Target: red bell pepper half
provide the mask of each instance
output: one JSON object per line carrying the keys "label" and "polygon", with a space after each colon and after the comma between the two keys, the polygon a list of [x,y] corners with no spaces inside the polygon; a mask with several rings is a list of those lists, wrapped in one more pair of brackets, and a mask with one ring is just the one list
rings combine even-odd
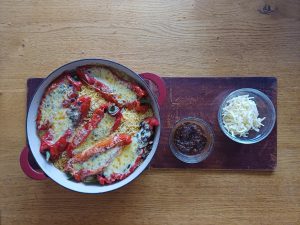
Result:
{"label": "red bell pepper half", "polygon": [[[140,165],[142,159],[147,147],[145,146],[141,146],[140,149],[139,154],[136,158],[135,162],[128,168],[126,172],[122,173],[120,173],[112,172],[110,175],[106,176],[103,174],[99,174],[97,177],[99,183],[103,185],[108,184],[110,184],[118,180],[122,180],[124,179],[134,172],[136,168]],[[147,130],[151,132],[151,135],[147,138],[146,142],[148,142],[153,132],[154,127],[158,126],[159,125],[159,121],[154,117],[147,117],[142,123],[140,132],[143,132],[143,130]],[[143,141],[143,139],[138,140],[141,141]]]}
{"label": "red bell pepper half", "polygon": [[44,154],[48,151],[50,152],[50,158],[53,162],[53,160],[57,160],[61,154],[65,149],[68,143],[68,139],[71,135],[72,131],[69,129],[54,143],[50,143],[53,141],[53,136],[49,130],[41,137],[41,141],[40,152]]}
{"label": "red bell pepper half", "polygon": [[110,102],[115,103],[119,108],[125,107],[123,106],[130,108],[128,109],[133,109],[139,112],[143,112],[147,111],[148,107],[149,106],[143,105],[142,105],[139,99],[146,96],[147,94],[143,89],[136,84],[135,84],[124,79],[114,73],[110,70],[112,74],[112,76],[115,76],[117,80],[122,80],[123,84],[136,93],[137,97],[137,99],[131,102],[125,102],[127,103],[120,102],[118,101],[116,93],[112,93],[114,92],[106,85],[93,77],[88,73],[89,69],[93,67],[92,65],[88,66],[85,66],[79,67],[75,70],[80,80],[85,83],[96,91],[100,93],[103,98]]}
{"label": "red bell pepper half", "polygon": [[[131,143],[131,136],[130,136],[126,134],[117,134],[115,135],[110,137],[106,139],[100,141],[93,146],[76,155],[68,161],[65,171],[70,172],[73,177],[78,181],[81,181],[88,176],[99,174],[119,153],[121,151],[122,147]],[[96,169],[89,169],[85,168],[78,170],[74,169],[73,165],[77,163],[82,163],[88,160],[95,155],[104,153],[113,149],[115,149],[114,150],[113,154],[104,161],[102,165],[101,165]]]}
{"label": "red bell pepper half", "polygon": [[66,72],[66,75],[67,79],[70,83],[71,84],[74,86],[77,91],[80,91],[82,86],[82,82],[75,77],[76,76],[71,76],[71,74]]}
{"label": "red bell pepper half", "polygon": [[91,100],[91,98],[87,96],[82,96],[78,98],[75,104],[77,104],[75,105],[79,108],[80,116],[80,120],[83,120],[87,115],[90,108]]}
{"label": "red bell pepper half", "polygon": [[111,133],[117,130],[119,127],[121,123],[123,116],[120,110],[115,116],[116,118],[114,124],[111,129]]}
{"label": "red bell pepper half", "polygon": [[136,110],[137,112],[144,113],[149,109],[149,106],[147,105],[142,105],[140,101],[138,100],[134,100],[136,101],[126,103],[125,107],[126,107],[131,110]]}
{"label": "red bell pepper half", "polygon": [[117,146],[124,146],[130,144],[132,140],[131,141],[131,136],[126,134],[117,134],[115,135],[110,137],[106,139],[104,139],[100,141],[93,146],[76,155],[72,158],[70,162],[77,162],[75,163],[87,161],[88,159],[97,154],[104,152],[108,149],[110,149]]}
{"label": "red bell pepper half", "polygon": [[93,66],[81,66],[83,67],[78,67],[76,70],[77,75],[82,82],[83,82],[94,89],[96,91],[100,93],[102,97],[108,101],[112,102],[120,106],[118,102],[116,97],[117,97],[108,86],[104,84],[88,74],[87,71],[88,69],[92,67]]}
{"label": "red bell pepper half", "polygon": [[103,119],[105,110],[109,107],[107,106],[109,105],[105,104],[103,105],[102,105],[94,111],[92,116],[90,120],[81,125],[75,132],[75,133],[66,149],[69,156],[70,157],[74,156],[73,155],[73,150],[87,139],[88,135],[97,127],[98,123]]}
{"label": "red bell pepper half", "polygon": [[152,129],[157,126],[159,126],[159,121],[154,117],[149,117],[145,119],[144,122],[150,125],[151,130]]}

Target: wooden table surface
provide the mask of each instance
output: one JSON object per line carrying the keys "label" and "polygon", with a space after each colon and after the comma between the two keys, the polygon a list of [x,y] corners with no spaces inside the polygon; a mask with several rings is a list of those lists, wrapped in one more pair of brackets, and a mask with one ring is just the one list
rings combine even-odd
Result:
{"label": "wooden table surface", "polygon": [[[0,186],[1,224],[152,224],[300,224],[300,87],[300,4],[299,0],[275,1],[222,0],[218,1],[207,0],[195,1],[191,0],[115,1],[98,1],[94,0],[74,1],[0,0],[0,152],[1,168]],[[18,159],[20,151],[25,143],[25,120],[26,80],[30,77],[43,77],[59,66],[72,60],[90,57],[96,57],[112,59],[130,67],[137,72],[153,72],[166,76],[276,76],[278,80],[278,165],[275,173],[226,171],[213,171],[173,169],[166,170],[154,169],[146,172],[133,182],[121,189],[111,193],[100,195],[87,195],[71,192],[59,186],[50,180],[34,181],[25,176],[20,169]],[[268,14],[266,4],[270,6]]]}

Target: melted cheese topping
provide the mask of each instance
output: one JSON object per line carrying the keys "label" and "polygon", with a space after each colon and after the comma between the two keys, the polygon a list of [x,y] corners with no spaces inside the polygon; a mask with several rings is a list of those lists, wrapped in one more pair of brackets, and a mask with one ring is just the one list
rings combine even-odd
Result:
{"label": "melted cheese topping", "polygon": [[127,145],[122,151],[120,155],[118,156],[104,169],[103,174],[104,176],[109,177],[114,173],[120,174],[124,174],[128,172],[129,172],[129,170],[134,164],[140,153],[138,151],[138,141],[136,137],[133,137],[132,140],[131,144]]}
{"label": "melted cheese topping", "polygon": [[254,130],[258,132],[260,127],[263,126],[262,121],[266,118],[258,118],[259,114],[257,108],[256,103],[253,101],[254,97],[249,97],[249,95],[241,95],[243,96],[238,96],[231,99],[227,101],[227,105],[223,109],[222,115],[224,126],[233,136],[238,135],[241,137],[247,137],[250,130]]}
{"label": "melted cheese topping", "polygon": [[60,170],[64,170],[64,168],[67,163],[69,159],[69,158],[66,152],[63,152],[61,156],[60,155],[59,159],[53,162],[54,166]]}
{"label": "melted cheese topping", "polygon": [[97,154],[92,157],[86,161],[82,163],[75,163],[73,164],[73,168],[76,170],[84,169],[95,170],[101,167],[103,167],[105,166],[113,160],[119,153],[121,149],[121,147],[115,147],[108,150],[103,153]]}
{"label": "melted cheese topping", "polygon": [[91,99],[91,110],[89,111],[94,111],[96,109],[100,106],[108,102],[103,98],[102,98],[100,94],[89,87],[85,86],[82,86],[81,91],[78,92],[79,96],[83,96],[90,97]]}
{"label": "melted cheese topping", "polygon": [[72,127],[72,122],[67,115],[67,109],[62,106],[62,103],[65,98],[67,98],[67,95],[72,93],[73,89],[68,84],[62,83],[55,89],[48,94],[45,98],[41,105],[41,122],[42,124],[46,122],[48,120],[52,125],[52,129],[49,131],[54,135],[53,142],[54,143],[65,133],[67,129]]}
{"label": "melted cheese topping", "polygon": [[111,89],[113,93],[117,94],[117,99],[121,102],[131,102],[137,99],[135,92],[131,90],[127,87],[126,83],[121,80],[116,76],[109,70],[105,68],[97,67],[95,67],[90,69],[91,73],[92,76],[101,82],[106,85]]}
{"label": "melted cheese topping", "polygon": [[140,124],[145,118],[154,116],[153,115],[153,113],[152,109],[149,108],[147,112],[143,113],[139,113],[134,110],[131,110],[125,109],[122,111],[123,119],[121,124],[117,131],[117,133],[126,133],[132,135],[132,136],[136,134],[140,129]]}
{"label": "melted cheese topping", "polygon": [[76,154],[83,151],[88,148],[95,144],[100,140],[104,138],[109,136],[110,132],[111,129],[115,121],[115,118],[106,113],[105,113],[103,118],[96,128],[90,133],[85,142],[84,142],[75,149],[74,152]]}

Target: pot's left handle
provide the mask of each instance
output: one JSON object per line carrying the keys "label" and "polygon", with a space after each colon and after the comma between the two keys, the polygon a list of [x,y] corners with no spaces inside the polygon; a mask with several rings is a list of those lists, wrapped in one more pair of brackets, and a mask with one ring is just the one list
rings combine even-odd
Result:
{"label": "pot's left handle", "polygon": [[33,168],[32,167],[29,162],[28,153],[29,155],[29,149],[26,145],[26,147],[24,147],[20,155],[20,165],[22,169],[25,174],[26,175],[31,178],[35,180],[43,180],[48,178],[42,171],[38,171]]}

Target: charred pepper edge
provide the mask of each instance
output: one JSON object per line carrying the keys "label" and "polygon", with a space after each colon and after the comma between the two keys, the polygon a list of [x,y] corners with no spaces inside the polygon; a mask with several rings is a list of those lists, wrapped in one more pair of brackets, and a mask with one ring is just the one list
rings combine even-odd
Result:
{"label": "charred pepper edge", "polygon": [[[136,159],[134,164],[130,167],[128,172],[123,174],[117,173],[113,173],[108,177],[103,176],[105,175],[99,174],[97,177],[98,181],[101,185],[110,184],[115,183],[113,182],[119,181],[124,179],[133,173],[140,164],[143,158],[143,156],[145,152],[146,147],[143,147],[140,153]],[[159,125],[159,121],[154,117],[148,117],[141,123],[146,123],[151,127],[149,128],[153,131],[155,127]]]}
{"label": "charred pepper edge", "polygon": [[68,172],[73,176],[75,180],[81,182],[79,181],[84,181],[87,177],[99,174],[100,173],[112,162],[114,158],[118,156],[122,150],[122,147],[119,147],[119,148],[115,155],[108,160],[105,164],[101,166],[96,169],[85,169],[75,170],[72,168],[68,168],[69,170]]}
{"label": "charred pepper edge", "polygon": [[[58,159],[61,154],[65,149],[68,143],[67,140],[71,135],[72,133],[71,129],[68,129],[54,144],[50,144],[49,141],[54,138],[53,137],[51,134],[51,137],[49,132],[48,132],[43,136],[41,137],[41,141],[40,152],[44,154],[45,154],[49,154],[45,152],[49,152],[50,154],[50,160],[53,161]],[[48,157],[47,155],[45,156]]]}
{"label": "charred pepper edge", "polygon": [[69,72],[64,72],[66,73],[65,75],[68,81],[74,86],[77,91],[80,91],[82,86],[83,85],[81,81],[77,81],[73,78]]}
{"label": "charred pepper edge", "polygon": [[132,140],[131,141],[131,136],[126,134],[115,134],[117,135],[113,135],[106,139],[104,139],[98,142],[91,147],[76,155],[72,158],[71,158],[69,162],[72,163],[78,163],[86,161],[97,154],[105,152],[108,149],[110,149],[114,147],[120,146],[124,146],[130,144]]}
{"label": "charred pepper edge", "polygon": [[112,173],[109,177],[109,178],[102,175],[98,175],[97,178],[98,182],[102,185],[115,183],[113,182],[124,179],[134,172],[136,168],[140,165],[142,158],[143,153],[144,155],[144,151],[141,151],[141,152],[136,159],[133,165],[129,169],[129,171],[123,174],[119,173]]}
{"label": "charred pepper edge", "polygon": [[[103,140],[100,141],[90,148],[76,155],[69,160],[65,168],[65,171],[70,173],[77,181],[81,181],[88,176],[92,175],[96,175],[102,172],[103,169],[108,166],[115,157],[120,153],[124,146],[125,146],[131,143],[131,136],[130,136],[126,134],[118,134],[116,135],[110,137],[110,138]],[[95,155],[103,153],[115,147],[121,147],[118,151],[116,156],[112,157],[107,163],[94,170],[84,169],[76,170],[73,168],[73,164],[76,163],[83,163],[88,160]]]}
{"label": "charred pepper edge", "polygon": [[138,112],[145,112],[150,108],[146,105],[142,105],[139,99],[146,96],[147,95],[145,91],[136,84],[134,84],[131,82],[125,80],[110,70],[111,73],[119,79],[123,81],[126,86],[131,90],[135,92],[137,96],[137,99],[131,102],[127,102],[124,104],[120,103],[112,92],[112,90],[106,85],[92,77],[84,71],[96,66],[91,65],[87,65],[85,66],[77,67],[76,72],[78,75],[79,79],[80,79],[96,91],[100,93],[102,97],[108,101],[115,103],[118,107],[122,107],[124,106],[130,109],[134,109]]}

